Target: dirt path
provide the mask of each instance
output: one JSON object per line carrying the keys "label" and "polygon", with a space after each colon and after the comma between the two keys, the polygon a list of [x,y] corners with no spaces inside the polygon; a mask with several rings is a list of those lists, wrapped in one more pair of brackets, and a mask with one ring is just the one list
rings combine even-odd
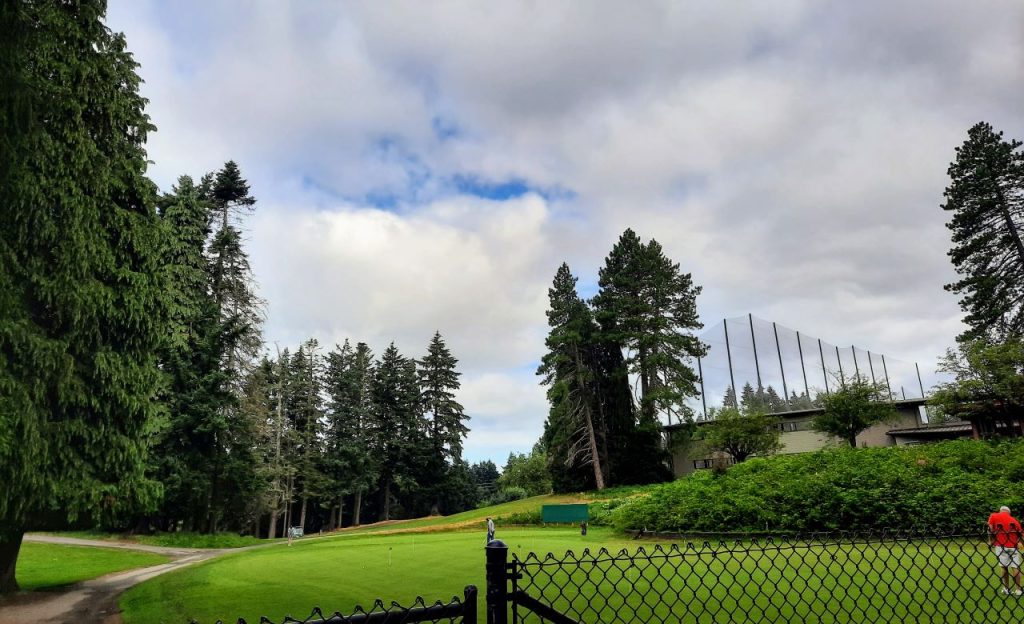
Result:
{"label": "dirt path", "polygon": [[[120,611],[117,604],[122,593],[133,586],[170,571],[229,553],[260,548],[287,545],[284,540],[239,548],[223,549],[200,549],[151,546],[138,543],[83,539],[45,535],[25,535],[25,541],[65,545],[123,549],[162,554],[172,558],[168,563],[114,573],[52,590],[41,590],[0,598],[0,624],[74,623],[79,624],[121,624]],[[479,518],[441,527],[397,528],[375,533],[382,535],[410,531],[427,530],[480,523]],[[302,541],[339,536],[345,534],[345,529],[325,534],[305,536]],[[360,527],[401,524],[403,520],[370,524]]]}
{"label": "dirt path", "polygon": [[27,535],[24,541],[83,546],[128,549],[168,555],[173,560],[164,564],[114,573],[50,591],[35,591],[0,599],[0,624],[56,623],[97,624],[112,624],[121,622],[117,602],[121,594],[130,587],[164,573],[231,552],[275,545],[269,544],[231,549],[193,549],[150,546],[139,544],[36,535]]}

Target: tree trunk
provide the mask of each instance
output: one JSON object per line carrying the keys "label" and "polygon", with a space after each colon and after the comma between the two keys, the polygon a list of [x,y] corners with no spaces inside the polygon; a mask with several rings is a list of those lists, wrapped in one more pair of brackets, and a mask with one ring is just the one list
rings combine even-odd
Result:
{"label": "tree trunk", "polygon": [[362,490],[358,489],[355,495],[353,511],[353,517],[352,526],[358,526],[361,524],[360,519],[361,508],[362,494]]}
{"label": "tree trunk", "polygon": [[279,512],[276,506],[270,511],[270,521],[268,529],[268,539],[275,539],[278,520],[278,516]]}
{"label": "tree trunk", "polygon": [[342,528],[343,524],[344,500],[344,495],[340,495],[339,498],[338,510],[337,523],[334,528],[338,529]]}
{"label": "tree trunk", "polygon": [[332,506],[330,512],[328,523],[327,522],[328,531],[332,530],[336,528],[337,510],[334,506]]}
{"label": "tree trunk", "polygon": [[19,530],[0,534],[0,595],[18,591],[19,587],[15,575],[15,570],[24,532]]}
{"label": "tree trunk", "polygon": [[1015,245],[1016,250],[1022,267],[1024,267],[1024,246],[1015,223],[1013,221],[1007,201],[1002,189],[998,184],[998,179],[995,183],[1002,214]]}
{"label": "tree trunk", "polygon": [[307,497],[303,495],[300,511],[300,521],[298,526],[302,528],[305,532],[306,521],[307,505]]}
{"label": "tree trunk", "polygon": [[648,356],[646,348],[640,347],[638,351],[639,369],[639,377],[641,388],[641,396],[640,400],[641,412],[642,417],[654,418],[654,413],[653,404],[649,401],[650,383],[648,365]]}
{"label": "tree trunk", "polygon": [[592,403],[590,393],[587,389],[587,381],[583,374],[583,363],[578,348],[574,348],[574,357],[576,362],[577,382],[581,388],[584,414],[589,446],[595,478],[596,488],[602,491],[605,487],[604,475],[601,464],[600,454],[597,443],[594,424],[592,416]]}
{"label": "tree trunk", "polygon": [[381,520],[386,521],[390,519],[390,488],[391,486],[390,479],[386,479],[384,484],[383,493]]}

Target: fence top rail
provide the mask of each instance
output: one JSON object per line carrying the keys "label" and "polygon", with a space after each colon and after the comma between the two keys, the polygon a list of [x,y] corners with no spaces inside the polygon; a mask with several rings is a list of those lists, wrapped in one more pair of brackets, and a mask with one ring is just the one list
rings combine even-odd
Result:
{"label": "fence top rail", "polygon": [[[337,611],[328,615],[319,607],[314,607],[309,615],[303,619],[297,619],[287,614],[279,624],[371,624],[375,622],[430,622],[461,617],[469,604],[469,599],[476,594],[476,586],[468,586],[465,590],[467,601],[454,596],[448,603],[437,600],[429,605],[423,597],[418,596],[409,607],[393,601],[387,606],[382,599],[377,599],[368,610],[357,604],[352,613],[346,615]],[[235,620],[216,620],[215,624],[227,624],[231,622],[238,624],[248,624],[244,618]],[[262,615],[259,620],[259,624],[277,624],[274,620]],[[192,620],[190,624],[198,624],[197,620]]]}
{"label": "fence top rail", "polygon": [[700,542],[688,541],[684,543],[656,544],[651,547],[641,546],[632,551],[626,548],[613,552],[603,547],[595,551],[587,547],[578,554],[572,550],[567,550],[562,556],[550,552],[543,555],[531,552],[523,556],[513,552],[512,559],[517,565],[526,567],[573,564],[592,564],[608,562],[726,554],[789,550],[798,550],[842,546],[853,547],[915,542],[989,542],[988,531],[948,533],[941,534],[909,531],[886,531],[873,533],[845,532],[818,533],[798,536],[731,535],[732,539],[706,540]]}

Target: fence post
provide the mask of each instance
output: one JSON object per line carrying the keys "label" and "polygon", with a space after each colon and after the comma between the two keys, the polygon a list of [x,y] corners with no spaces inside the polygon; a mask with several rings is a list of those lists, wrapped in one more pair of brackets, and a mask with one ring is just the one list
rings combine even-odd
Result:
{"label": "fence post", "polygon": [[464,605],[462,624],[478,624],[478,592],[477,587],[473,585],[465,586],[464,593],[463,607]]}
{"label": "fence post", "polygon": [[486,586],[487,624],[508,624],[507,593],[507,564],[508,548],[506,544],[500,540],[493,540],[485,547],[486,557]]}

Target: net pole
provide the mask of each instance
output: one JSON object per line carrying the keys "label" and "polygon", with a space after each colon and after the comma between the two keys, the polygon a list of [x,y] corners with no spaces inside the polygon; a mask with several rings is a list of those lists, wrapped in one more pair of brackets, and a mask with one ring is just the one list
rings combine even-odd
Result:
{"label": "net pole", "polygon": [[821,362],[823,370],[823,376],[825,385],[826,395],[829,395],[830,393],[828,382],[828,375],[823,354],[823,350],[820,338],[817,340],[819,348],[819,353],[821,358]]}
{"label": "net pole", "polygon": [[791,409],[789,396],[781,353],[777,329],[777,325],[774,321],[772,324],[776,345],[781,375],[784,394],[784,401],[788,409]]}
{"label": "net pole", "polygon": [[723,319],[723,324],[726,342],[727,353],[727,357],[729,368],[731,386],[734,394],[734,407],[738,410],[738,400],[734,377],[730,345],[729,336],[727,326],[727,319]]}
{"label": "net pole", "polygon": [[799,354],[803,379],[805,387],[805,393],[809,401],[810,399],[809,392],[809,388],[802,349],[801,339],[799,331],[796,332],[797,337]]}
{"label": "net pole", "polygon": [[752,314],[748,313],[748,317],[750,328],[755,366],[755,369],[758,386],[758,398],[761,399],[762,390],[763,386],[760,373],[756,345],[756,341],[754,333]]}

